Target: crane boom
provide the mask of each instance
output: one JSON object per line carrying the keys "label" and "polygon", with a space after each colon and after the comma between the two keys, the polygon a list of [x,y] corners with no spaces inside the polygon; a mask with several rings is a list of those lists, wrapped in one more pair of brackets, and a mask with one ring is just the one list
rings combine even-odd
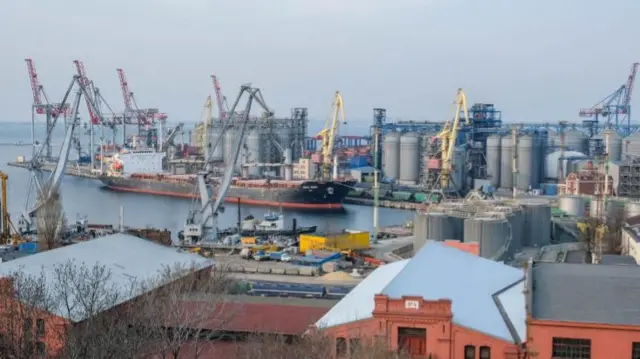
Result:
{"label": "crane boom", "polygon": [[465,124],[469,126],[468,106],[467,108],[466,96],[460,87],[457,92],[454,102],[455,107],[455,111],[453,123],[449,121],[446,122],[442,131],[438,136],[442,139],[442,154],[441,183],[441,188],[446,189],[451,181],[452,161],[455,146],[460,125],[460,113],[463,112]]}
{"label": "crane boom", "polygon": [[116,70],[118,74],[121,88],[126,112],[131,112],[133,108],[132,102],[131,95],[126,77],[126,76],[123,69],[120,68],[116,69]]}
{"label": "crane boom", "polygon": [[343,99],[339,91],[336,91],[334,97],[330,114],[325,123],[324,129],[316,135],[322,138],[322,153],[323,157],[322,164],[322,171],[323,179],[328,180],[331,175],[331,166],[335,165],[333,155],[335,144],[335,140],[338,135],[338,131],[340,122],[339,118],[341,117],[343,124],[347,124],[346,118],[344,114]]}
{"label": "crane boom", "polygon": [[[89,79],[87,78],[84,66],[82,62],[78,60],[74,60],[73,62],[76,68],[77,74],[82,87],[86,89],[89,87],[90,83]],[[100,124],[100,118],[97,114],[92,105],[93,94],[89,91],[86,93],[91,95],[91,97],[85,95],[85,99],[92,124]]]}
{"label": "crane boom", "polygon": [[211,75],[214,87],[216,98],[216,100],[219,112],[219,119],[220,121],[224,121],[226,119],[227,113],[225,110],[224,105],[224,97],[222,94],[220,85],[216,75]]}
{"label": "crane boom", "polygon": [[[33,94],[34,105],[38,106],[42,106],[41,91],[42,87],[39,80],[32,58],[26,58],[25,61],[27,65],[32,90]],[[43,107],[37,107],[36,110],[38,114],[45,114]]]}
{"label": "crane boom", "polygon": [[624,105],[628,108],[630,105],[636,76],[640,63],[635,62],[632,66],[630,74],[627,81],[626,88],[626,94],[624,102]]}

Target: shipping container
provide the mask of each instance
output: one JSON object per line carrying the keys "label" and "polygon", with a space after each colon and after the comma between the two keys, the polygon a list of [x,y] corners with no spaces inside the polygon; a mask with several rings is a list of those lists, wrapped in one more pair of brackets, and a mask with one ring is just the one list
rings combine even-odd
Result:
{"label": "shipping container", "polygon": [[557,184],[552,183],[548,183],[543,185],[544,193],[545,195],[554,196],[558,194],[558,189]]}
{"label": "shipping container", "polygon": [[350,249],[352,250],[369,248],[369,242],[370,232],[358,232],[354,231],[350,233],[343,233],[323,235],[300,234],[299,244],[300,252],[305,254],[308,250],[321,249],[343,250]]}
{"label": "shipping container", "polygon": [[18,248],[20,253],[21,252],[34,254],[32,253],[37,253],[38,249],[38,245],[37,242],[23,242],[25,243],[20,243]]}
{"label": "shipping container", "polygon": [[255,245],[257,240],[256,237],[242,237],[241,242],[242,244],[247,245]]}
{"label": "shipping container", "polygon": [[394,200],[401,201],[410,201],[412,198],[414,193],[402,191],[395,191],[393,192],[392,193],[392,197]]}
{"label": "shipping container", "polygon": [[415,193],[413,199],[415,202],[420,203],[424,203],[429,198],[429,194],[425,193]]}
{"label": "shipping container", "polygon": [[369,160],[367,157],[361,156],[354,156],[349,159],[349,165],[352,169],[364,167],[369,166]]}

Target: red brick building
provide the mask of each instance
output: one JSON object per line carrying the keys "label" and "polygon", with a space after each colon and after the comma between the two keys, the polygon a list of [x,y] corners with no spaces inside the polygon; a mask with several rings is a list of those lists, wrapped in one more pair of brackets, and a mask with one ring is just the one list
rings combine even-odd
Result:
{"label": "red brick building", "polygon": [[336,354],[344,355],[362,339],[380,337],[385,338],[391,350],[406,349],[417,357],[433,357],[443,359],[487,359],[494,358],[517,359],[523,356],[522,344],[526,336],[526,321],[524,287],[524,273],[520,270],[435,242],[429,242],[411,259],[388,264],[375,271],[316,323],[317,327],[336,339]]}

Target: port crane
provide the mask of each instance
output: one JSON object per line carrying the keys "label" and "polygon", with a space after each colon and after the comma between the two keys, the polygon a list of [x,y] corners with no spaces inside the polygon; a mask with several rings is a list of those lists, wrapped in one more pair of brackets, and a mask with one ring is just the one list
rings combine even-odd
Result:
{"label": "port crane", "polygon": [[595,134],[600,126],[599,121],[601,117],[605,119],[604,127],[609,128],[614,127],[625,135],[630,134],[631,130],[630,118],[631,114],[631,101],[635,79],[640,63],[637,62],[632,64],[626,83],[622,85],[615,91],[600,101],[590,108],[582,109],[578,112],[580,117],[593,117],[593,120],[585,120],[584,124],[590,128],[591,135]]}
{"label": "port crane", "polygon": [[[33,59],[27,58],[25,60],[27,67],[33,96],[32,117],[32,124],[34,124],[36,114],[46,116],[46,127],[47,131],[53,128],[53,119],[61,114],[65,116],[65,118],[71,115],[71,110],[68,104],[64,106],[60,106],[60,104],[50,103],[48,97],[42,84],[40,83]],[[45,155],[46,159],[52,159],[52,149],[50,140],[44,144],[46,151]],[[32,142],[34,142],[36,138],[32,138]]]}
{"label": "port crane", "polygon": [[[28,168],[31,172],[24,212],[21,216],[19,221],[20,233],[27,233],[32,231],[33,220],[39,208],[47,201],[59,190],[62,178],[66,172],[66,168],[73,139],[74,131],[79,122],[78,113],[82,97],[90,98],[89,85],[76,75],[73,78],[66,91],[62,101],[60,102],[56,111],[58,115],[53,117],[53,126],[47,131],[45,143],[52,138],[52,130],[64,108],[68,106],[67,101],[73,90],[77,86],[75,99],[70,107],[71,111],[71,120],[66,127],[65,134],[56,166],[46,179],[42,170],[42,166],[43,148],[36,149],[35,142],[34,147],[33,156],[30,161]],[[35,204],[30,204],[31,195],[34,193],[38,194]],[[89,104],[97,114],[97,107],[92,99]]]}
{"label": "port crane", "polygon": [[339,91],[336,91],[334,97],[330,114],[325,123],[324,129],[315,136],[322,138],[322,178],[328,181],[331,177],[331,168],[337,166],[337,161],[334,160],[334,152],[335,142],[338,135],[338,131],[341,117],[343,124],[347,125],[347,122],[344,114],[343,99]]}
{"label": "port crane", "polygon": [[217,76],[215,75],[211,75],[216,97],[216,102],[218,107],[219,117],[219,121],[223,121],[228,117],[230,112],[228,107],[227,100],[226,96],[223,95],[221,89]]}
{"label": "port crane", "polygon": [[444,125],[442,131],[435,137],[441,140],[441,157],[440,172],[435,182],[431,191],[436,195],[437,201],[441,201],[448,193],[458,197],[460,193],[456,186],[461,184],[456,184],[452,176],[453,166],[452,161],[460,127],[461,112],[463,116],[464,125],[470,125],[466,96],[462,88],[459,88],[453,103],[455,109],[453,121],[447,120]]}
{"label": "port crane", "polygon": [[217,216],[225,210],[222,204],[232,182],[234,168],[239,158],[250,117],[253,101],[257,102],[265,112],[264,117],[268,118],[273,116],[273,112],[266,105],[259,88],[252,87],[249,83],[241,86],[240,91],[229,113],[234,113],[245,92],[248,96],[244,110],[241,114],[241,118],[234,118],[230,116],[226,119],[221,133],[223,134],[234,124],[236,129],[235,138],[230,157],[231,161],[225,168],[224,176],[218,187],[215,201],[211,200],[213,192],[208,182],[208,176],[212,173],[211,158],[216,148],[220,145],[222,136],[216,138],[215,143],[209,147],[205,154],[205,164],[203,170],[198,173],[196,189],[199,195],[200,203],[200,208],[192,209],[188,214],[183,234],[185,244],[193,244],[203,242],[214,242],[218,240],[217,225]]}

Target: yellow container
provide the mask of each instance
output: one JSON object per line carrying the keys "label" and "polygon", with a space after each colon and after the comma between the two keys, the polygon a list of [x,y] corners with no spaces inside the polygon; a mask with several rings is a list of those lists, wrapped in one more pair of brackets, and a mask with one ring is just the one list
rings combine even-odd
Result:
{"label": "yellow container", "polygon": [[330,234],[325,236],[302,234],[299,239],[300,252],[303,253],[309,250],[319,250],[323,249],[336,250],[343,250],[350,249],[352,250],[365,249],[369,248],[369,232],[364,232],[352,231],[348,232],[335,234]]}
{"label": "yellow container", "polygon": [[256,237],[243,237],[241,240],[242,244],[249,245],[255,245],[256,243]]}

